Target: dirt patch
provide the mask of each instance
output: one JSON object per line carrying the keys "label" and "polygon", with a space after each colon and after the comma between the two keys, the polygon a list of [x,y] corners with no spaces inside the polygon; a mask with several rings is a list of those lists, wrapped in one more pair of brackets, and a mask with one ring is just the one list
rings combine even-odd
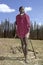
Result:
{"label": "dirt patch", "polygon": [[27,58],[28,64],[25,63],[24,60],[24,56],[21,48],[21,44],[19,43],[21,43],[19,39],[12,39],[4,38],[0,38],[0,65],[39,65],[43,65],[43,39],[42,41],[38,40],[31,40],[34,47],[36,53],[37,59],[35,59],[34,52],[32,50],[30,42],[29,41],[28,48],[28,53]]}

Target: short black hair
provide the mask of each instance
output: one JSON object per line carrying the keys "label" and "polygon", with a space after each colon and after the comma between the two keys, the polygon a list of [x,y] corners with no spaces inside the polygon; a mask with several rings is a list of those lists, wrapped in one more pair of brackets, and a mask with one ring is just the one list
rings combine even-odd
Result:
{"label": "short black hair", "polygon": [[19,12],[21,10],[23,6],[20,6],[19,8]]}

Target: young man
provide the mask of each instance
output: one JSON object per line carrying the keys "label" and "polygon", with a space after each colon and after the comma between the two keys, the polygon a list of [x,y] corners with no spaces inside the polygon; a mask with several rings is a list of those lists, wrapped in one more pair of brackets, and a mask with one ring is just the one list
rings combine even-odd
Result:
{"label": "young man", "polygon": [[19,38],[20,38],[22,47],[23,53],[24,53],[25,61],[26,63],[27,53],[27,42],[29,37],[30,31],[30,20],[29,16],[25,13],[24,8],[22,5],[19,9],[20,15],[19,13],[16,17],[16,33]]}

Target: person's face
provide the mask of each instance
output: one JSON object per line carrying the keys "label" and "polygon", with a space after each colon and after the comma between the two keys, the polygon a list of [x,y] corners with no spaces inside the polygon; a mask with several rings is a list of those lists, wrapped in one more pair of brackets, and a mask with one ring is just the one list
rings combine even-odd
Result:
{"label": "person's face", "polygon": [[21,15],[23,12],[24,14],[24,10],[23,6],[20,10]]}

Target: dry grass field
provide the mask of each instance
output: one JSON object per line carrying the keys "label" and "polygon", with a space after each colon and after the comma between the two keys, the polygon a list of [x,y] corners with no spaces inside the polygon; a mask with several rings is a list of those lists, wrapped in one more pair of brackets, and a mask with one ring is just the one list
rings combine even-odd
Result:
{"label": "dry grass field", "polygon": [[[24,62],[24,57],[21,49],[20,48],[21,44],[19,43],[21,43],[20,39],[10,38],[0,38],[0,65],[39,65],[43,65],[43,40],[31,40],[34,48],[35,52],[38,52],[36,53],[37,59],[35,59],[34,54],[33,52],[28,50],[28,55],[27,56],[28,58],[27,59],[29,63],[27,64]],[[28,49],[32,50],[31,44],[28,40]]]}

